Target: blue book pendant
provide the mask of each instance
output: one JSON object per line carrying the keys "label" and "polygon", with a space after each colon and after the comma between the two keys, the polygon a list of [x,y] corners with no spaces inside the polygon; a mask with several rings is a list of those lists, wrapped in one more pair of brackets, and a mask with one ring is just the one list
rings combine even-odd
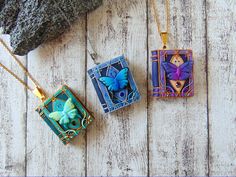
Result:
{"label": "blue book pendant", "polygon": [[103,109],[105,113],[111,112],[117,110],[121,108],[129,105],[139,100],[140,98],[140,94],[138,90],[134,80],[124,56],[120,56],[109,61],[98,65],[95,67],[89,70],[88,71],[89,76],[90,76],[96,92],[98,96]]}
{"label": "blue book pendant", "polygon": [[54,132],[61,140],[64,144],[66,144],[70,143],[73,138],[79,134],[82,130],[86,129],[89,124],[93,121],[93,117],[92,116],[83,105],[70,90],[67,86],[63,86],[62,88],[55,93],[52,97],[48,99],[37,108],[36,110],[44,120]]}

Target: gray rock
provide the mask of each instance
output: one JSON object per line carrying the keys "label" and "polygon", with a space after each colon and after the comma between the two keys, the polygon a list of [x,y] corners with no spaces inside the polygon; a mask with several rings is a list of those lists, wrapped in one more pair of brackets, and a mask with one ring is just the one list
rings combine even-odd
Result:
{"label": "gray rock", "polygon": [[15,54],[20,55],[25,55],[30,51],[38,47],[42,43],[53,39],[64,33],[79,16],[92,10],[96,8],[102,4],[102,0],[4,0],[0,0],[0,26],[3,27],[4,34],[10,34],[11,38],[11,45]]}
{"label": "gray rock", "polygon": [[1,10],[4,4],[4,0],[0,0],[0,10]]}

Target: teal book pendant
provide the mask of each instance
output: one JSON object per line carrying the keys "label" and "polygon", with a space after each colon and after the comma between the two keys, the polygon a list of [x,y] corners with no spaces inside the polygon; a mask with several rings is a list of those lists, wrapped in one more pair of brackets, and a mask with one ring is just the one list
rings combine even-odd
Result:
{"label": "teal book pendant", "polygon": [[70,143],[72,139],[78,135],[82,130],[86,129],[88,125],[92,122],[94,118],[92,116],[83,105],[70,90],[67,86],[63,86],[62,88],[55,93],[52,97],[48,99],[37,108],[36,110],[44,120],[54,132],[61,140],[64,144],[66,144]]}

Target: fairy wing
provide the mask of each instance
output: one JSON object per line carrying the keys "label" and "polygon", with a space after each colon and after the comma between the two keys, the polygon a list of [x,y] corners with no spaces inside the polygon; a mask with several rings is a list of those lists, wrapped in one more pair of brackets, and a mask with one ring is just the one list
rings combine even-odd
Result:
{"label": "fairy wing", "polygon": [[111,91],[117,91],[119,88],[119,86],[114,78],[110,77],[100,77],[99,80],[100,81],[107,87],[108,87],[108,90]]}
{"label": "fairy wing", "polygon": [[59,121],[64,115],[62,112],[56,111],[57,112],[53,112],[49,114],[49,117],[55,120],[55,121]]}
{"label": "fairy wing", "polygon": [[193,61],[188,61],[184,63],[180,66],[179,65],[180,73],[179,80],[185,80],[189,78],[192,71],[193,63]]}
{"label": "fairy wing", "polygon": [[175,65],[171,63],[167,62],[163,62],[162,65],[164,69],[167,74],[167,77],[171,80],[178,80],[179,78],[178,74],[177,73],[177,68],[179,68]]}
{"label": "fairy wing", "polygon": [[128,76],[128,68],[123,68],[117,75],[115,78],[115,79],[118,84],[120,89],[124,89],[128,84],[128,78],[127,80]]}

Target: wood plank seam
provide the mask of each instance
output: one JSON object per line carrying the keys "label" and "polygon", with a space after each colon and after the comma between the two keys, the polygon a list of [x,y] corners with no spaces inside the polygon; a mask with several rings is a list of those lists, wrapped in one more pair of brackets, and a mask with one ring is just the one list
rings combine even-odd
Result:
{"label": "wood plank seam", "polygon": [[208,95],[209,91],[209,86],[208,69],[208,44],[209,46],[208,41],[208,21],[207,4],[207,0],[204,0],[205,12],[205,35],[206,41],[205,48],[206,52],[205,50],[206,56],[206,81],[207,97],[207,132],[208,130],[207,135],[207,161],[208,159],[207,165],[208,167],[207,171],[207,175],[210,176],[210,130],[209,125],[210,127],[209,120],[210,122],[209,117],[209,93]]}
{"label": "wood plank seam", "polygon": [[[147,104],[147,176],[149,177],[150,175],[150,164],[149,166],[150,160],[150,146],[149,148],[150,143],[149,130],[150,132],[149,127],[149,104],[150,100],[149,99],[150,97],[149,92],[150,94],[149,89],[149,85],[148,83],[146,89],[147,98],[147,102],[146,100]],[[150,16],[149,11],[149,0],[146,0],[146,16],[147,18],[146,19],[147,37],[146,41],[147,39],[147,44],[146,49],[147,47],[147,52],[146,56],[147,56],[146,62],[147,68],[146,81],[149,82],[149,71],[150,73],[149,66],[149,14]]]}

